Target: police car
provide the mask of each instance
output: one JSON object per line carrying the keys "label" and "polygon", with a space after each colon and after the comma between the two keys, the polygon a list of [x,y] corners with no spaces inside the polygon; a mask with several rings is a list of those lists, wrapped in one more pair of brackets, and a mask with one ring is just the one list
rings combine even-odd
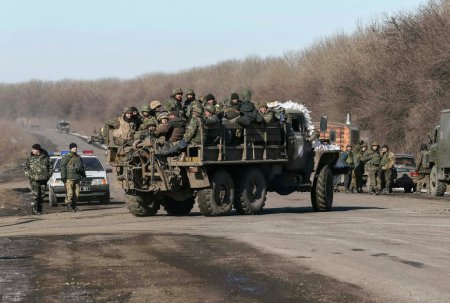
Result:
{"label": "police car", "polygon": [[[112,170],[110,169],[105,169],[98,157],[94,155],[93,150],[84,150],[80,155],[85,167],[86,177],[80,183],[80,192],[79,201],[99,201],[103,204],[108,204],[110,201],[110,193],[109,182],[106,174]],[[60,165],[62,157],[70,151],[62,151],[59,157],[56,157],[55,163],[53,167],[53,172],[52,176],[48,182],[49,193],[48,194],[50,206],[57,206],[59,202],[63,202],[66,195],[66,190],[64,184],[61,180],[61,172]]]}

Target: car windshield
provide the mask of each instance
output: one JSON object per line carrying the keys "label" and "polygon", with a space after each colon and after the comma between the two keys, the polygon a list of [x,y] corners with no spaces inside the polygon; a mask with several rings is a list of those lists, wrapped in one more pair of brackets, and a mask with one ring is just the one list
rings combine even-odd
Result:
{"label": "car windshield", "polygon": [[[103,171],[104,169],[101,163],[98,158],[94,157],[81,157],[86,171]],[[56,172],[60,172],[60,167],[61,159],[58,159],[55,165],[54,171]]]}
{"label": "car windshield", "polygon": [[411,166],[415,166],[415,162],[414,158],[406,157],[402,157],[404,158],[396,158],[396,165]]}

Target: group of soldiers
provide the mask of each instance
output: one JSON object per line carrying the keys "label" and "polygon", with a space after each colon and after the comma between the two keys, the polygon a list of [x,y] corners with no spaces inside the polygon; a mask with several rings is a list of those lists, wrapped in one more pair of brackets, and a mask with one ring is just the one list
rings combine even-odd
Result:
{"label": "group of soldiers", "polygon": [[224,120],[237,123],[244,127],[248,127],[253,123],[271,123],[275,118],[274,112],[268,109],[267,104],[263,104],[257,108],[251,99],[252,95],[251,90],[243,90],[242,98],[236,93],[232,93],[229,99],[220,105],[211,93],[197,98],[193,89],[187,89],[185,98],[183,99],[184,91],[180,88],[174,88],[170,97],[163,107],[161,102],[157,100],[152,101],[148,104],[143,105],[140,111],[135,107],[125,107],[122,116],[109,120],[105,124],[106,128],[113,128],[113,141],[117,146],[134,145],[143,140],[150,137],[156,140],[162,148],[161,154],[177,154],[189,144],[200,144],[202,139],[200,129],[203,125],[208,126],[218,125]]}
{"label": "group of soldiers", "polygon": [[[53,171],[49,153],[37,143],[32,146],[31,151],[24,165],[24,172],[30,183],[32,194],[32,200],[31,204],[32,210],[32,214],[37,215],[41,215],[43,210],[43,204],[48,180],[51,178]],[[66,189],[66,196],[65,201],[69,212],[77,212],[76,204],[80,193],[80,180],[86,177],[85,168],[81,158],[77,153],[77,145],[74,143],[69,143],[70,152],[62,157],[60,166],[61,172],[61,179]]]}
{"label": "group of soldiers", "polygon": [[344,183],[346,192],[358,193],[362,193],[363,181],[363,175],[365,171],[368,173],[368,178],[367,183],[369,194],[373,194],[377,195],[382,194],[388,194],[392,192],[391,184],[393,168],[395,164],[395,155],[389,148],[387,145],[383,145],[380,150],[380,146],[375,140],[371,145],[371,149],[368,149],[368,144],[361,140],[353,149],[351,145],[346,145],[346,150],[341,153],[340,160],[352,168],[349,173],[344,175]]}

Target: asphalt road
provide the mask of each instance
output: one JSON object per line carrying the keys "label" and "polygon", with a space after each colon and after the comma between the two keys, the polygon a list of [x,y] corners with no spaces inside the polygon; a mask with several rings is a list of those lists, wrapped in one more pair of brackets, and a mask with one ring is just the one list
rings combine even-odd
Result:
{"label": "asphalt road", "polygon": [[[187,217],[166,216],[163,211],[154,217],[136,218],[129,214],[123,203],[124,197],[114,180],[111,180],[113,204],[107,206],[86,204],[81,206],[81,211],[73,214],[59,208],[41,216],[13,216],[0,218],[0,242],[3,249],[0,255],[0,302],[275,302],[450,302],[450,197],[434,198],[401,193],[385,196],[339,193],[335,195],[333,212],[312,213],[308,193],[298,193],[285,196],[269,193],[264,213],[257,216],[240,216],[234,213],[223,217],[202,217],[197,208]],[[50,131],[39,132],[61,148],[75,141],[81,150],[91,146],[74,137]]]}

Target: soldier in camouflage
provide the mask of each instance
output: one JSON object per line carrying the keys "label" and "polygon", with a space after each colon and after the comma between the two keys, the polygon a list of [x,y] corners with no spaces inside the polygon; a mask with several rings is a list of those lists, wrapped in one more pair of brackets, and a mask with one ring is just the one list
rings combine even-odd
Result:
{"label": "soldier in camouflage", "polygon": [[183,90],[180,88],[175,88],[172,92],[172,94],[170,98],[165,105],[165,111],[170,112],[177,111],[181,117],[184,117],[184,112],[182,106],[182,102]]}
{"label": "soldier in camouflage", "polygon": [[162,109],[162,105],[160,101],[156,100],[152,100],[149,105],[150,109],[150,116],[156,119],[158,114],[160,113]]}
{"label": "soldier in camouflage", "polygon": [[379,151],[380,146],[375,140],[372,144],[372,149],[367,151],[362,158],[362,161],[366,163],[366,167],[368,172],[369,182],[369,194],[374,194],[379,195],[381,188],[380,171],[381,157]]}
{"label": "soldier in camouflage", "polygon": [[382,190],[382,194],[388,194],[392,192],[392,186],[391,188],[392,183],[391,181],[392,171],[395,164],[395,154],[391,151],[390,151],[388,146],[387,145],[383,145],[381,152],[381,159],[380,163],[381,171],[380,170],[381,174],[382,185],[385,185],[384,186]]}
{"label": "soldier in camouflage", "polygon": [[220,124],[221,122],[219,118],[216,114],[216,107],[213,105],[209,104],[204,107],[205,125],[208,126],[214,126]]}
{"label": "soldier in camouflage", "polygon": [[195,97],[195,93],[193,89],[187,89],[186,94],[186,98],[183,104],[182,108],[184,112],[187,119],[190,119],[192,110],[192,104],[196,101]]}
{"label": "soldier in camouflage", "polygon": [[33,144],[31,152],[29,156],[28,156],[24,166],[24,172],[26,177],[28,177],[31,187],[33,200],[31,204],[32,208],[32,213],[38,215],[42,214],[44,196],[45,196],[46,187],[48,179],[51,177],[52,173],[51,163],[50,158],[47,152],[38,144]]}
{"label": "soldier in camouflage", "polygon": [[420,147],[420,157],[418,161],[417,160],[416,171],[417,171],[419,175],[417,185],[417,192],[420,194],[424,188],[426,189],[426,193],[430,193],[431,192],[430,187],[430,175],[431,171],[429,167],[426,167],[425,162],[425,155],[428,154],[428,148],[427,144],[423,143]]}
{"label": "soldier in camouflage", "polygon": [[141,125],[139,126],[139,130],[143,130],[143,124],[151,117],[150,114],[151,110],[149,105],[148,104],[144,104],[141,109]]}
{"label": "soldier in camouflage", "polygon": [[80,191],[80,183],[83,178],[86,178],[85,168],[81,158],[77,153],[77,146],[74,142],[69,145],[70,152],[63,157],[62,157],[60,165],[61,171],[61,181],[65,184],[66,192],[66,197],[65,201],[67,206],[67,209],[72,212],[77,212],[77,202],[79,197]]}
{"label": "soldier in camouflage", "polygon": [[140,121],[136,120],[133,116],[133,110],[130,108],[125,108],[122,116],[117,118],[106,121],[105,125],[114,128],[113,135],[113,141],[115,145],[121,146],[128,143],[133,140],[134,133],[138,130],[140,125]]}
{"label": "soldier in camouflage", "polygon": [[356,189],[356,192],[361,193],[363,192],[362,188],[363,184],[364,166],[364,162],[362,161],[361,160],[365,153],[367,149],[367,143],[361,140],[355,147],[353,154],[354,170],[352,181],[352,185],[351,186]]}
{"label": "soldier in camouflage", "polygon": [[224,118],[230,121],[231,122],[235,122],[238,117],[239,119],[240,113],[240,108],[241,104],[238,93],[232,93],[230,98],[230,102],[224,109]]}
{"label": "soldier in camouflage", "polygon": [[259,112],[263,118],[265,123],[268,124],[274,121],[274,114],[272,111],[268,110],[268,107],[266,103],[263,103],[259,108]]}

